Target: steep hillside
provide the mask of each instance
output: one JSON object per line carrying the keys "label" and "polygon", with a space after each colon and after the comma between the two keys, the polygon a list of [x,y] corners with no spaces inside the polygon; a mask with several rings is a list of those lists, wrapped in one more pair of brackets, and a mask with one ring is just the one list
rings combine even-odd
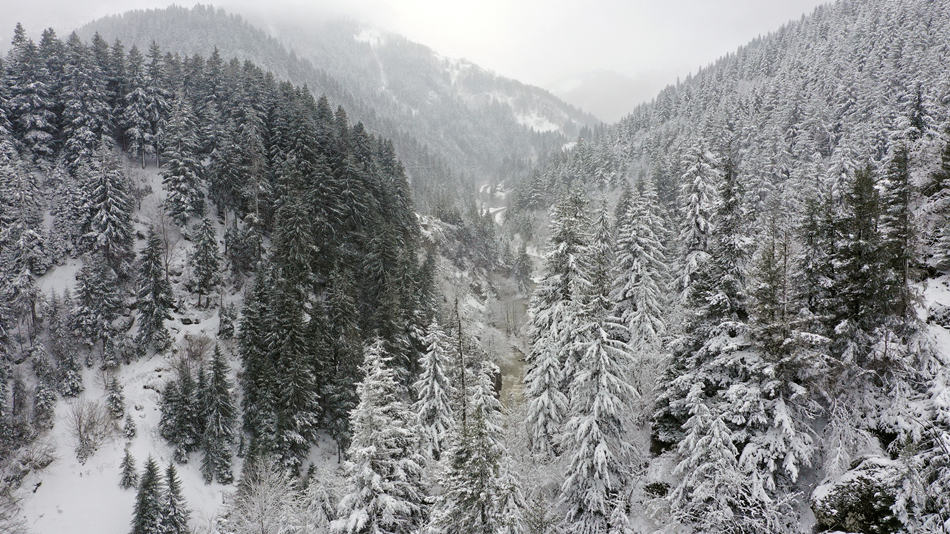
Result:
{"label": "steep hillside", "polygon": [[371,129],[394,139],[400,157],[406,161],[409,173],[425,172],[433,163],[417,153],[427,146],[434,156],[448,163],[450,171],[482,182],[498,178],[510,171],[511,162],[531,161],[577,136],[583,127],[596,122],[594,118],[575,109],[545,91],[492,74],[469,62],[444,58],[422,45],[347,21],[330,21],[318,26],[274,28],[280,40],[223,11],[201,6],[190,9],[172,7],[161,10],[135,11],[98,20],[78,30],[85,39],[98,32],[108,40],[116,38],[144,49],[152,39],[171,52],[210,54],[217,47],[225,58],[249,59],[268,67],[276,76],[309,86],[316,94],[326,93],[332,102],[342,104]]}
{"label": "steep hillside", "polygon": [[[549,159],[517,186],[508,217],[510,231],[536,237],[544,209],[551,218],[543,272],[532,302],[525,386],[529,442],[537,454],[571,463],[553,494],[585,510],[575,485],[584,486],[590,463],[607,456],[596,472],[621,477],[648,527],[679,532],[946,532],[949,505],[945,496],[950,479],[950,417],[946,385],[950,370],[946,299],[950,246],[950,3],[924,0],[840,0],[748,44],[660,94],[621,120]],[[636,391],[585,382],[592,372],[604,384],[633,375]],[[629,373],[587,356],[613,350]],[[633,408],[585,412],[605,399]],[[580,361],[571,355],[579,343],[587,349]],[[583,451],[596,445],[610,452],[597,455]],[[641,469],[624,470],[629,457]],[[616,526],[614,518],[588,520]],[[627,351],[613,343],[629,339]]]}

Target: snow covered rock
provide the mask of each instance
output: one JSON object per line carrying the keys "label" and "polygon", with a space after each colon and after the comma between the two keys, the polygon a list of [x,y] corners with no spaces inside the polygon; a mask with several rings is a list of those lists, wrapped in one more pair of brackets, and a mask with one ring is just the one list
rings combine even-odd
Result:
{"label": "snow covered rock", "polygon": [[935,324],[944,328],[950,329],[950,307],[944,305],[934,301],[930,306],[929,313],[928,322]]}
{"label": "snow covered rock", "polygon": [[905,473],[903,467],[897,462],[884,457],[870,457],[859,461],[848,471],[836,480],[824,483],[816,488],[811,497],[811,506],[816,518],[816,531],[825,532],[835,530],[880,534],[899,532],[904,527],[892,510],[898,490]]}

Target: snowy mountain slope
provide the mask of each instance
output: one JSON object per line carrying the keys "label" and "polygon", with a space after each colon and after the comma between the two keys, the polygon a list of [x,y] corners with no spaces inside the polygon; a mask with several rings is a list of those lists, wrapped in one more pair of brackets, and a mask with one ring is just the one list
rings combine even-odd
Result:
{"label": "snowy mountain slope", "polygon": [[279,76],[308,86],[316,93],[326,93],[334,103],[343,104],[357,120],[363,120],[370,128],[393,139],[410,173],[427,164],[410,152],[419,150],[406,136],[416,139],[450,164],[451,171],[469,176],[500,177],[504,172],[505,158],[534,159],[576,137],[582,128],[597,122],[594,118],[566,104],[546,91],[495,75],[469,62],[441,57],[428,48],[398,36],[366,28],[350,21],[336,20],[305,27],[284,25],[270,29],[273,37],[233,15],[202,6],[190,9],[172,7],[162,10],[135,11],[94,21],[78,31],[88,39],[96,31],[108,40],[116,38],[144,49],[152,39],[171,51],[208,54],[217,46],[225,58],[251,59]]}

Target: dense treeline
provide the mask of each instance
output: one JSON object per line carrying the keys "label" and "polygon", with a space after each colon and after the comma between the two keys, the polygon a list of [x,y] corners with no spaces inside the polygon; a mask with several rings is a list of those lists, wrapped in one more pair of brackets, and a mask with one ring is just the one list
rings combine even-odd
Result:
{"label": "dense treeline", "polygon": [[[434,261],[422,262],[417,224],[405,172],[388,141],[374,136],[304,88],[280,82],[251,63],[167,54],[153,44],[146,53],[95,37],[88,45],[72,34],[64,43],[49,29],[37,45],[18,24],[4,68],[0,102],[0,207],[2,250],[0,329],[3,343],[0,418],[5,452],[47,425],[51,392],[73,397],[81,391],[82,364],[111,369],[130,359],[175,348],[165,322],[173,312],[220,307],[222,341],[233,333],[231,309],[220,299],[252,277],[237,334],[243,370],[240,375],[244,429],[251,440],[240,452],[277,456],[295,473],[320,430],[327,430],[344,448],[349,440],[349,412],[355,405],[365,343],[377,338],[387,353],[405,399],[417,374],[426,330],[434,315]],[[221,352],[209,362],[183,360],[162,397],[162,434],[176,449],[176,460],[187,461],[189,452],[203,450],[205,479],[231,481],[231,446],[236,442],[234,402]],[[159,165],[164,199],[158,219],[144,220],[136,208],[145,192],[130,179],[124,153],[135,166]],[[37,288],[37,278],[69,257],[83,258],[74,294],[44,296]],[[169,224],[176,224],[192,243],[187,280],[168,268]],[[32,370],[38,380],[34,403],[24,398],[22,375]],[[184,299],[179,291],[190,291],[196,299]]]}
{"label": "dense treeline", "polygon": [[[548,501],[576,528],[624,529],[626,517],[616,508],[647,509],[655,523],[713,532],[799,532],[809,505],[819,530],[939,532],[946,528],[949,431],[944,386],[947,375],[946,347],[935,343],[935,331],[920,318],[942,313],[940,303],[922,307],[921,288],[946,275],[948,221],[946,179],[950,159],[944,41],[950,12],[946,5],[909,0],[902,2],[838,2],[751,44],[662,93],[615,126],[595,132],[524,180],[513,202],[512,229],[531,234],[532,211],[553,204],[544,275],[534,295],[530,353],[525,380],[531,448],[556,466],[569,466]],[[614,220],[591,219],[589,190],[616,190]],[[596,499],[577,497],[574,469],[612,482],[598,485]],[[603,257],[613,257],[609,292],[602,285]],[[598,399],[597,420],[580,426],[592,399]],[[592,342],[614,349],[597,360]],[[612,377],[591,383],[590,376]]]}

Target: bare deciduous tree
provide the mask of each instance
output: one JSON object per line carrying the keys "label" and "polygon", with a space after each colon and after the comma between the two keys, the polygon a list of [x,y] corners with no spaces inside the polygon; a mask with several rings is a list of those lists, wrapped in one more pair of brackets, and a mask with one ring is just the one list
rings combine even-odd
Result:
{"label": "bare deciduous tree", "polygon": [[80,398],[70,404],[67,419],[68,427],[76,440],[76,452],[77,458],[82,463],[94,453],[113,427],[114,425],[107,411],[100,402]]}

